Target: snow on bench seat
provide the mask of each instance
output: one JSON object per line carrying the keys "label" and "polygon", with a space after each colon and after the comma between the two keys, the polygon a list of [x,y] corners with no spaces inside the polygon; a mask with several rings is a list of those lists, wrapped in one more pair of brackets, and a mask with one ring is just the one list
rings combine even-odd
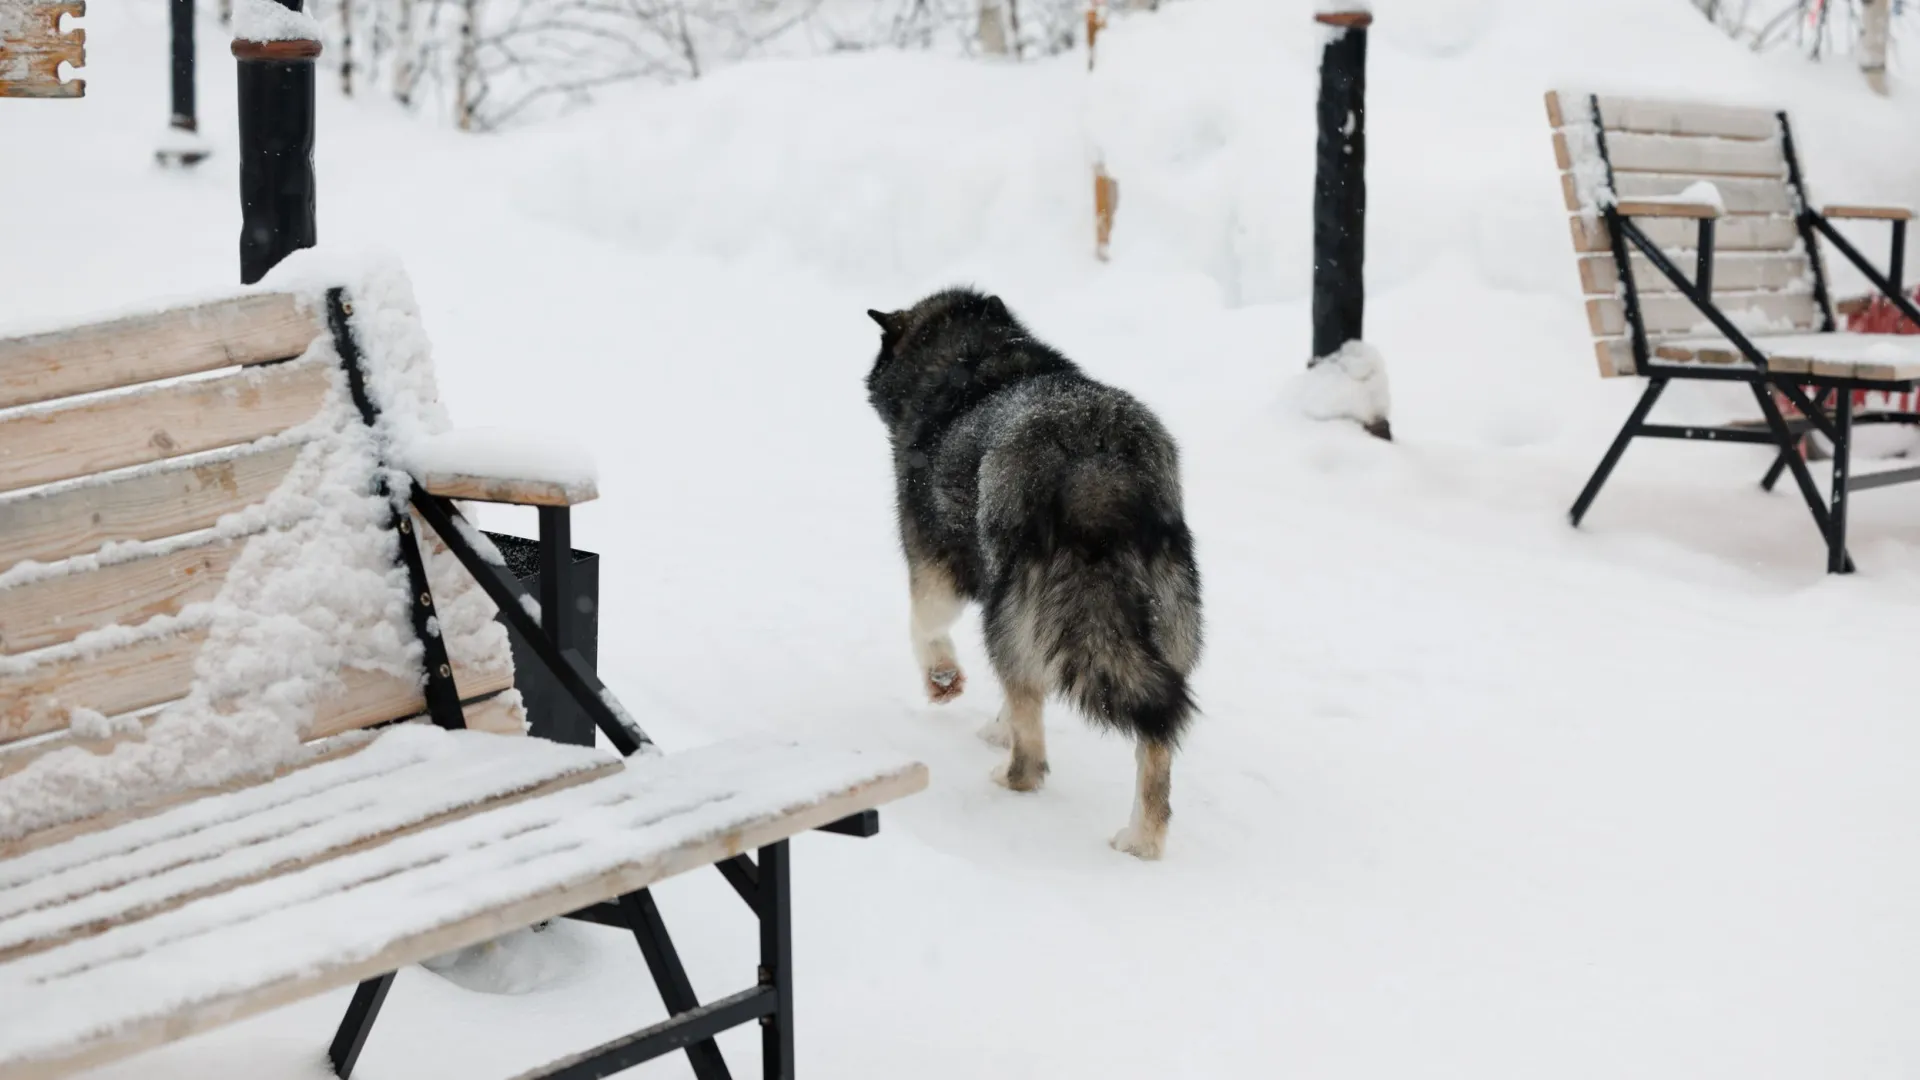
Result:
{"label": "snow on bench seat", "polygon": [[[1920,380],[1920,337],[1905,335],[1841,333],[1804,333],[1754,336],[1751,340],[1767,357],[1772,371],[1885,381]],[[1724,364],[1745,364],[1745,357],[1723,336],[1676,339],[1659,345],[1655,353],[1664,360]]]}
{"label": "snow on bench seat", "polygon": [[257,788],[209,798],[0,862],[0,1068],[6,1079],[59,1076],[552,918],[913,793],[926,786],[925,766],[888,756],[755,740],[617,763],[598,751],[414,725],[389,731],[357,754],[318,764]]}

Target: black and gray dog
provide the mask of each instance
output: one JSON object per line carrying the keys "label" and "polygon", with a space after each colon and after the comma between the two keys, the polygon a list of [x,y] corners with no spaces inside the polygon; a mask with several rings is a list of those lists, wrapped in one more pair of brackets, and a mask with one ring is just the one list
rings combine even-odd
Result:
{"label": "black and gray dog", "polygon": [[870,401],[888,426],[896,472],[898,512],[910,577],[912,642],[931,700],[945,703],[965,688],[948,631],[969,599],[982,602],[988,653],[1005,692],[1005,706],[983,735],[1012,751],[993,779],[1017,792],[1039,789],[1048,770],[1041,710],[1048,695],[1060,692],[1096,723],[1132,735],[1137,743],[1137,797],[1130,824],[1113,839],[1114,847],[1143,858],[1159,858],[1166,838],[1172,753],[1195,711],[1186,680],[1199,658],[1202,638],[1199,577],[1183,513],[1176,444],[1160,422],[1134,397],[1090,379],[1060,353],[1034,339],[999,298],[961,288],[937,293],[904,311],[868,313],[883,328],[882,347],[867,380]]}

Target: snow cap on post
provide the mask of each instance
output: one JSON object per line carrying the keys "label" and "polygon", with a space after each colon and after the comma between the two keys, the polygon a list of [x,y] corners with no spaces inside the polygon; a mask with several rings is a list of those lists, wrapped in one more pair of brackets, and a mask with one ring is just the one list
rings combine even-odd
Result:
{"label": "snow cap on post", "polygon": [[243,56],[243,47],[253,45],[263,46],[278,43],[312,43],[312,56],[318,56],[321,28],[317,21],[301,10],[300,0],[289,0],[285,4],[272,0],[235,0],[232,24],[235,39],[233,49],[235,57],[267,59],[292,59],[296,56]]}

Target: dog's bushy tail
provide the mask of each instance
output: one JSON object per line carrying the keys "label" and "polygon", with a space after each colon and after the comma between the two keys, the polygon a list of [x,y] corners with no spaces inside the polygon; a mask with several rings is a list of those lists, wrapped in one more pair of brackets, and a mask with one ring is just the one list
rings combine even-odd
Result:
{"label": "dog's bushy tail", "polygon": [[1177,481],[1114,455],[1100,454],[1081,459],[1059,473],[1051,492],[1034,492],[1026,549],[1034,557],[1012,601],[1043,657],[1051,685],[1093,720],[1150,742],[1174,746],[1197,710],[1186,678],[1198,661],[1202,638],[1199,582],[1191,535],[1181,514]]}

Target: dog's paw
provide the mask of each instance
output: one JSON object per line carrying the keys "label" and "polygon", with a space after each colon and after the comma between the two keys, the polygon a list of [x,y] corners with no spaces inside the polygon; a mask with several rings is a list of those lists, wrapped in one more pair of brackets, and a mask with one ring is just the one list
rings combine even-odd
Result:
{"label": "dog's paw", "polygon": [[1026,766],[1016,769],[1012,761],[997,766],[990,775],[993,782],[1012,791],[1021,792],[1032,792],[1041,789],[1049,767],[1044,763],[1034,766]]}
{"label": "dog's paw", "polygon": [[963,694],[966,682],[964,674],[957,666],[931,668],[925,674],[925,688],[931,703],[943,704],[959,697]]}
{"label": "dog's paw", "polygon": [[1011,748],[1012,742],[1012,728],[1004,719],[997,718],[977,730],[976,735],[983,741],[991,745],[1002,748]]}
{"label": "dog's paw", "polygon": [[1116,834],[1110,842],[1110,846],[1117,850],[1144,860],[1158,860],[1163,854],[1165,842],[1164,832],[1156,835],[1130,825]]}

